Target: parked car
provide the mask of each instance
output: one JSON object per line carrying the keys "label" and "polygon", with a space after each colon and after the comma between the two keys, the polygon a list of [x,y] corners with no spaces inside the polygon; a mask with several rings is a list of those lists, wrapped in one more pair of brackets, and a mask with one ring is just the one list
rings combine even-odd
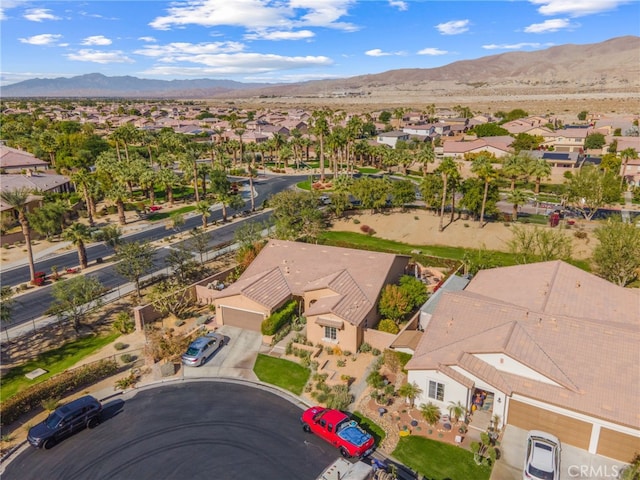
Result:
{"label": "parked car", "polygon": [[101,417],[102,406],[100,402],[92,396],[87,395],[73,401],[56,409],[45,420],[29,429],[28,436],[28,441],[33,447],[40,448],[49,449],[62,439],[86,427],[93,428],[100,423]]}
{"label": "parked car", "polygon": [[355,457],[363,457],[368,455],[373,452],[375,441],[371,434],[365,431],[358,425],[356,421],[351,419],[349,415],[339,410],[326,408],[318,406],[315,406],[304,411],[301,417],[301,423],[305,432],[312,432],[319,436],[339,449],[342,456],[346,458]]}
{"label": "parked car", "polygon": [[527,441],[527,446],[523,477],[524,480],[558,480],[560,477],[560,455],[561,447],[559,439],[551,434],[540,431],[533,430],[528,432]]}
{"label": "parked car", "polygon": [[224,344],[224,336],[214,332],[210,332],[206,335],[198,338],[191,343],[186,351],[182,356],[182,364],[189,366],[200,366],[206,362],[208,358]]}

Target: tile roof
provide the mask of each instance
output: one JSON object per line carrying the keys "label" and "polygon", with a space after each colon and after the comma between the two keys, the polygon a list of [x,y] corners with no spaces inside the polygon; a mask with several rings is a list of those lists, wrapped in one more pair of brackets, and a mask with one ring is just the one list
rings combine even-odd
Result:
{"label": "tile roof", "polygon": [[[640,410],[636,407],[640,393],[640,348],[640,290],[619,287],[562,262],[545,262],[536,264],[499,268],[482,271],[473,279],[464,291],[444,293],[407,368],[411,370],[442,370],[442,365],[468,372],[508,394],[515,393],[633,427],[640,427]],[[484,354],[498,354],[506,360],[510,358],[533,371],[531,375],[518,375],[512,370],[489,364]]]}
{"label": "tile roof", "polygon": [[5,146],[0,144],[0,168],[13,168],[44,167],[48,166],[48,162],[39,159],[28,152]]}
{"label": "tile roof", "polygon": [[336,295],[329,295],[318,300],[307,310],[307,314],[333,313],[357,326],[374,307],[389,272],[399,260],[408,264],[409,257],[399,255],[271,239],[237,281],[222,291],[215,292],[212,297],[217,299],[242,294],[268,308],[274,308],[290,295],[301,296],[306,292],[321,289],[331,289]]}

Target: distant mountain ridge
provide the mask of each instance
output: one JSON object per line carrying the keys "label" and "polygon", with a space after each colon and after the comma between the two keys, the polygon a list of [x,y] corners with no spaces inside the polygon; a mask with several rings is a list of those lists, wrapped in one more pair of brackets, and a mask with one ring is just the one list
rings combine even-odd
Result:
{"label": "distant mountain ridge", "polygon": [[374,95],[378,92],[406,91],[431,93],[461,91],[472,91],[477,94],[501,94],[511,91],[560,93],[564,91],[618,91],[638,93],[640,88],[640,37],[624,36],[593,44],[581,45],[568,44],[531,52],[509,52],[472,60],[459,61],[441,67],[426,69],[402,69],[341,79],[309,81],[303,83],[274,85],[209,79],[179,80],[162,80],[142,79],[130,76],[110,77],[96,73],[67,78],[33,79],[2,87],[2,97],[118,97],[141,98],[246,98],[262,96],[284,97],[328,95],[340,91],[355,95]]}

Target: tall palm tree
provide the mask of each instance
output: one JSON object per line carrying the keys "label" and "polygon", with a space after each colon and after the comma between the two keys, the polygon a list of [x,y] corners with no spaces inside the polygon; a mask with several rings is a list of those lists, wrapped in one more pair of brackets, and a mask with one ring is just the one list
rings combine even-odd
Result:
{"label": "tall palm tree", "polygon": [[176,173],[172,170],[168,168],[162,168],[158,173],[157,178],[157,182],[164,188],[165,192],[165,199],[172,207],[174,204],[173,188],[179,183],[179,179]]}
{"label": "tall palm tree", "polygon": [[623,160],[622,170],[621,174],[620,187],[622,189],[626,173],[627,166],[629,159],[633,159],[638,158],[638,152],[633,148],[628,148],[623,150],[620,154]]}
{"label": "tall palm tree", "polygon": [[540,193],[540,184],[542,179],[545,178],[546,179],[550,177],[552,169],[550,164],[546,160],[542,159],[537,159],[529,163],[527,173],[535,179],[535,189],[534,191],[536,195]]}
{"label": "tall palm tree", "polygon": [[311,121],[309,127],[309,131],[315,136],[318,141],[319,147],[319,154],[318,158],[320,163],[320,181],[324,182],[325,178],[324,149],[324,145],[325,137],[330,134],[328,116],[330,112],[326,110],[317,110],[312,112]]}
{"label": "tall palm tree", "polygon": [[82,169],[75,172],[70,176],[76,187],[76,191],[81,189],[84,199],[85,205],[87,210],[89,225],[93,227],[95,223],[94,218],[96,212],[95,199],[93,193],[97,184],[95,177],[86,170]]}
{"label": "tall palm tree", "polygon": [[488,157],[482,156],[478,156],[472,163],[471,171],[480,179],[484,181],[484,190],[480,218],[480,228],[484,228],[484,216],[489,188],[489,184],[496,178],[497,173]]}
{"label": "tall palm tree", "polygon": [[79,264],[82,269],[86,269],[88,265],[87,255],[85,243],[86,242],[91,239],[89,227],[83,223],[75,222],[62,232],[62,237],[64,240],[69,241],[74,244],[77,248]]}
{"label": "tall palm tree", "polygon": [[29,221],[26,214],[27,212],[27,205],[30,195],[30,190],[26,188],[20,188],[15,190],[4,190],[0,192],[0,199],[6,204],[16,211],[25,241],[26,245],[29,266],[31,283],[35,281],[35,268],[31,240],[31,235]]}
{"label": "tall palm tree", "polygon": [[511,183],[510,189],[512,192],[515,188],[516,181],[521,177],[527,173],[526,168],[526,162],[521,156],[512,154],[507,156],[503,161],[502,167],[500,173],[505,177],[509,179]]}
{"label": "tall palm tree", "polygon": [[509,192],[507,196],[507,201],[513,205],[512,221],[515,222],[517,221],[518,209],[519,206],[524,204],[527,200],[527,195],[523,190],[519,189],[514,190]]}
{"label": "tall palm tree", "polygon": [[[447,198],[447,191],[450,183],[450,179],[454,177],[458,172],[459,165],[450,157],[445,157],[440,165],[434,170],[441,175],[443,186],[441,201],[440,217],[439,222],[439,230],[441,233],[444,229],[443,222],[444,214]],[[453,211],[453,204],[452,209]]]}
{"label": "tall palm tree", "polygon": [[211,213],[210,211],[211,203],[208,201],[204,200],[196,203],[195,208],[197,212],[201,214],[202,226],[203,230],[206,230],[208,225],[208,218]]}

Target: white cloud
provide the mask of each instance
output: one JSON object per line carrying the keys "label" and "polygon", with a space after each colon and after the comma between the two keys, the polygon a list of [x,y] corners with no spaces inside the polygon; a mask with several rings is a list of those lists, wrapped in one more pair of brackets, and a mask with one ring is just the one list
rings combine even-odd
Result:
{"label": "white cloud", "polygon": [[109,45],[113,42],[111,40],[101,35],[96,35],[98,36],[94,36],[86,37],[81,43],[82,45],[93,46],[104,46]]}
{"label": "white cloud", "polygon": [[568,19],[551,19],[537,24],[532,24],[528,26],[524,29],[524,32],[529,33],[540,33],[555,32],[561,30],[566,30],[570,29],[575,28],[575,25],[571,23]]}
{"label": "white cloud", "polygon": [[465,19],[466,20],[457,20],[451,21],[444,23],[439,24],[435,27],[441,34],[446,35],[455,35],[463,33],[469,30],[470,21]]}
{"label": "white cloud", "polygon": [[245,35],[244,38],[248,40],[272,40],[276,41],[283,40],[297,40],[313,38],[316,34],[309,30],[300,30],[298,31],[265,31],[250,33]]}
{"label": "white cloud", "polygon": [[405,56],[406,52],[402,51],[390,52],[385,52],[380,49],[372,49],[365,52],[365,55],[370,56],[376,57],[387,56]]}
{"label": "white cloud", "polygon": [[408,9],[408,5],[405,1],[399,0],[388,0],[390,6],[398,8],[398,10],[403,11],[409,10]]}
{"label": "white cloud", "polygon": [[445,50],[443,50],[436,48],[425,48],[417,52],[418,55],[424,55],[435,56],[448,54],[449,52]]}
{"label": "white cloud", "polygon": [[63,36],[59,34],[41,34],[25,38],[19,38],[19,42],[33,45],[53,45],[59,39]]}
{"label": "white cloud", "polygon": [[8,10],[12,9],[27,3],[28,0],[3,0],[0,4],[0,21],[5,20],[9,18],[5,12]]}
{"label": "white cloud", "polygon": [[145,72],[151,75],[186,75],[190,76],[205,75],[267,74],[277,71],[332,65],[333,61],[329,58],[322,56],[305,56],[289,57],[272,54],[243,53],[235,54],[199,55],[186,55],[181,58],[174,57],[172,64],[176,61],[195,63],[203,66],[189,67],[174,65],[157,65]]}
{"label": "white cloud", "polygon": [[280,30],[293,27],[309,27],[318,26],[349,30],[357,29],[354,25],[337,21],[342,17],[348,14],[348,7],[353,4],[355,0],[289,0],[288,5],[283,2],[269,2],[265,0],[192,0],[185,3],[173,3],[167,10],[167,15],[155,18],[149,25],[154,28],[162,30],[188,25],[197,25],[210,27],[223,25],[243,27],[250,31],[265,29],[273,29]]}
{"label": "white cloud", "polygon": [[144,37],[139,37],[138,40],[150,43],[154,43],[157,42],[157,39],[151,36],[142,36]]}
{"label": "white cloud", "polygon": [[45,20],[60,20],[60,17],[53,15],[49,9],[36,8],[36,9],[28,9],[24,15],[25,19],[36,22],[41,22]]}
{"label": "white cloud", "polygon": [[528,0],[535,5],[541,5],[538,9],[539,13],[546,16],[563,15],[568,15],[572,17],[577,17],[595,14],[615,9],[620,5],[630,3],[630,0]]}
{"label": "white cloud", "polygon": [[89,62],[102,64],[121,63],[134,63],[134,61],[128,57],[121,51],[114,51],[108,52],[89,49],[83,49],[65,55],[70,60]]}
{"label": "white cloud", "polygon": [[482,48],[488,50],[519,50],[527,48],[531,48],[533,49],[547,47],[554,45],[551,43],[543,43],[545,44],[534,42],[521,42],[523,43],[511,44],[492,44],[482,45]]}
{"label": "white cloud", "polygon": [[135,51],[134,53],[145,56],[158,58],[162,58],[168,62],[177,61],[186,56],[192,55],[234,53],[242,52],[244,49],[244,44],[237,42],[216,42],[195,44],[183,42],[176,42],[164,45],[149,45]]}

